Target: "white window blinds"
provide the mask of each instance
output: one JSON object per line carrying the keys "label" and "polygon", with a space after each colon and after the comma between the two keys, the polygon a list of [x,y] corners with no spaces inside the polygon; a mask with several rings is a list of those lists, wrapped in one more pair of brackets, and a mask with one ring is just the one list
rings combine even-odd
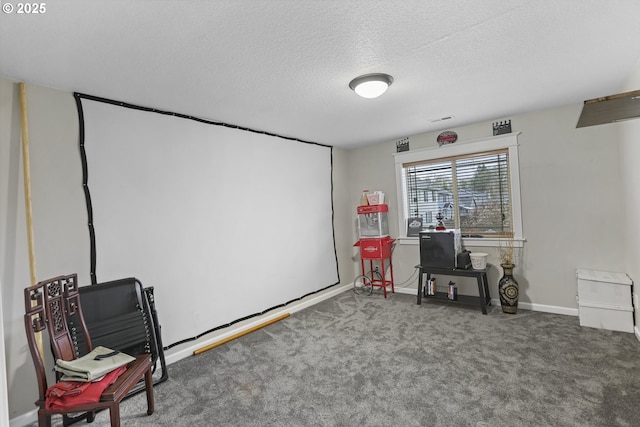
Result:
{"label": "white window blinds", "polygon": [[405,210],[413,218],[418,217],[422,219],[425,230],[436,226],[438,213],[442,215],[445,228],[459,228],[464,237],[514,237],[509,172],[509,152],[507,148],[497,150],[408,163],[402,164],[402,170]]}

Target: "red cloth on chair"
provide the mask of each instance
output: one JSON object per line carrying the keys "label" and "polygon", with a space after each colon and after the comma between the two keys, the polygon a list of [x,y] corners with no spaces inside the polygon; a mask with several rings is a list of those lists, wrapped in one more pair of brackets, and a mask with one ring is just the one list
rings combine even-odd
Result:
{"label": "red cloth on chair", "polygon": [[61,381],[48,388],[46,392],[46,409],[52,409],[65,410],[77,405],[98,402],[104,390],[116,381],[119,376],[126,371],[126,365],[114,370],[103,376],[99,381],[91,382]]}

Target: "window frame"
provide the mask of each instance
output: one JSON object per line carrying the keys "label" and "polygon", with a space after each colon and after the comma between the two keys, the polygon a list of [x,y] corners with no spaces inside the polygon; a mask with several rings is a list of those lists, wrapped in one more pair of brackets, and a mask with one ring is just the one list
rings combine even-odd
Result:
{"label": "window frame", "polygon": [[[517,132],[439,146],[429,147],[417,150],[394,153],[394,158],[396,174],[396,185],[398,209],[398,218],[399,232],[398,243],[403,244],[419,244],[419,237],[406,237],[406,222],[408,205],[404,199],[405,190],[403,186],[402,174],[404,163],[426,162],[448,157],[471,155],[484,152],[504,149],[508,150],[509,164],[509,177],[511,196],[511,209],[512,213],[514,246],[521,247],[524,240],[522,222],[522,211],[520,187],[520,175],[518,155],[518,137],[521,132]],[[501,239],[489,237],[475,238],[463,237],[464,246],[487,247],[498,247]]]}

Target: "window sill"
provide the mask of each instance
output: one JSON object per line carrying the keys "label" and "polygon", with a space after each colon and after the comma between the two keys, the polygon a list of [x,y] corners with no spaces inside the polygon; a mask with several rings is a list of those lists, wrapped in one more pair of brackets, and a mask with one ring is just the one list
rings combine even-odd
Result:
{"label": "window sill", "polygon": [[[463,236],[462,241],[464,247],[500,247],[500,242],[505,240],[503,239],[485,237],[487,238],[464,238]],[[398,244],[403,245],[419,245],[419,237],[398,237],[396,240]],[[517,248],[522,248],[526,239],[522,238],[514,238],[513,241],[513,246]]]}

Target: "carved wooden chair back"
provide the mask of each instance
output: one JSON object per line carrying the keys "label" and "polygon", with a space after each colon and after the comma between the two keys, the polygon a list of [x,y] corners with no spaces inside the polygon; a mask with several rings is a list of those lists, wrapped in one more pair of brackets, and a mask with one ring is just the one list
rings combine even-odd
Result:
{"label": "carved wooden chair back", "polygon": [[[88,421],[92,421],[94,412],[101,409],[110,409],[111,427],[120,427],[119,403],[140,380],[144,379],[147,398],[147,414],[151,415],[154,410],[154,404],[152,374],[152,363],[149,355],[140,355],[127,366],[127,370],[119,377],[117,381],[106,389],[97,403],[80,405],[64,410],[46,409],[46,392],[48,388],[44,358],[42,352],[41,338],[45,329],[48,333],[51,347],[55,359],[72,360],[78,357],[77,335],[81,333],[90,352],[92,348],[91,341],[82,313],[76,273],[46,280],[25,289],[25,327],[28,345],[36,371],[39,396],[37,402],[39,427],[51,426],[51,415],[86,412]],[[74,322],[69,321],[73,316]]]}

